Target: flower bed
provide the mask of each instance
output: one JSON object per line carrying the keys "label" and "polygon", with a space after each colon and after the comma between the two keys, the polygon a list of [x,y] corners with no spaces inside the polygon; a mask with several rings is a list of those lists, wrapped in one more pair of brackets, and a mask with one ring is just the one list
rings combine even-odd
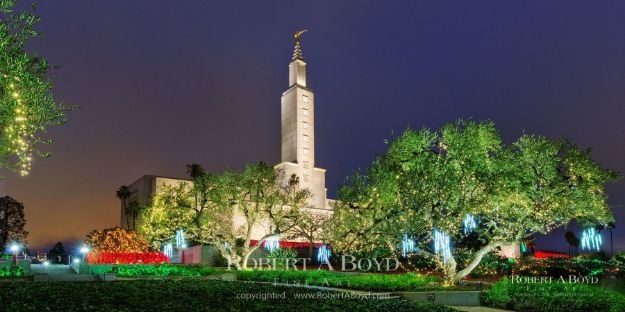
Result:
{"label": "flower bed", "polygon": [[31,283],[5,282],[0,284],[0,299],[2,310],[11,311],[312,311],[390,311],[397,312],[410,311],[451,312],[455,310],[444,306],[396,299],[385,300],[341,297],[341,293],[291,287],[277,287],[248,283],[234,282],[194,280],[140,280],[103,283],[67,282]]}
{"label": "flower bed", "polygon": [[169,263],[169,258],[161,252],[105,252],[102,251],[98,252],[92,252],[87,255],[87,262],[93,264],[156,264]]}

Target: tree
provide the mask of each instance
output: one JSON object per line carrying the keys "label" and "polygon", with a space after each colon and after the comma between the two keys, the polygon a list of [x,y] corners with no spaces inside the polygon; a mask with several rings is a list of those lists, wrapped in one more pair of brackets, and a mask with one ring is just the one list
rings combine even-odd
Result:
{"label": "tree", "polygon": [[[142,232],[153,245],[159,247],[163,242],[172,239],[176,230],[185,229],[188,238],[199,243],[212,244],[235,265],[245,268],[250,256],[269,237],[281,237],[293,229],[300,220],[300,208],[304,206],[311,192],[299,188],[299,182],[293,175],[285,186],[278,183],[279,172],[264,163],[249,165],[241,172],[226,171],[220,174],[205,173],[196,178],[193,185],[181,183],[177,186],[165,187],[155,195],[150,206],[145,209],[142,214],[144,222]],[[269,228],[255,243],[252,239],[254,231],[262,226]],[[241,220],[235,223],[234,219]]]}
{"label": "tree", "polygon": [[187,164],[186,169],[187,174],[194,180],[201,176],[205,173],[205,171],[202,166],[202,165],[195,163],[191,163],[193,164]]}
{"label": "tree", "polygon": [[133,228],[130,227],[132,215],[128,209],[127,201],[130,197],[132,194],[128,186],[124,185],[121,185],[116,192],[116,196],[121,200],[122,204],[122,206],[123,214],[126,219],[127,228],[134,230],[134,226]]}
{"label": "tree", "polygon": [[46,157],[50,154],[40,152],[38,145],[42,143],[51,143],[51,141],[42,137],[49,126],[63,124],[66,120],[64,112],[70,108],[58,103],[53,99],[52,90],[53,86],[48,77],[49,64],[45,59],[34,54],[25,51],[25,47],[32,39],[43,36],[33,28],[39,22],[39,18],[34,13],[34,4],[31,11],[17,11],[15,0],[0,0],[0,107],[0,123],[2,130],[0,137],[0,166],[24,175],[29,173],[33,154]]}
{"label": "tree", "polygon": [[123,252],[143,252],[148,251],[148,243],[140,236],[133,231],[125,230],[119,227],[112,228],[108,228],[103,230],[92,230],[86,237],[85,244],[90,247],[92,251]]}
{"label": "tree", "polygon": [[[590,157],[590,150],[582,151],[565,139],[554,141],[543,137],[524,135],[511,145],[503,144],[493,124],[489,122],[470,122],[462,120],[445,126],[436,132],[425,129],[419,131],[407,130],[399,137],[388,142],[388,151],[375,159],[367,171],[353,174],[339,190],[339,198],[333,219],[333,248],[345,251],[386,247],[389,252],[395,252],[403,235],[408,234],[417,238],[419,247],[416,252],[435,260],[446,277],[445,283],[454,283],[468,275],[480,262],[485,254],[507,243],[518,242],[535,233],[547,233],[574,220],[584,225],[604,224],[614,220],[606,201],[604,183],[616,180],[616,173],[599,167]],[[473,258],[466,267],[459,270],[450,243],[462,239],[466,232],[474,233],[480,243]],[[476,228],[465,228],[462,221],[471,216],[477,220]]]}
{"label": "tree", "polygon": [[50,262],[58,264],[68,263],[68,260],[69,254],[65,249],[62,243],[63,242],[57,242],[54,246],[47,254],[47,258]]}
{"label": "tree", "polygon": [[24,230],[26,222],[24,212],[24,208],[23,204],[8,196],[0,198],[0,246],[5,246],[12,241],[19,242],[25,245],[28,232]]}
{"label": "tree", "polygon": [[571,231],[567,231],[565,234],[565,240],[567,241],[568,245],[568,252],[569,258],[571,255],[572,245],[573,247],[577,239],[576,235]]}
{"label": "tree", "polygon": [[611,252],[611,256],[614,256],[613,238],[613,230],[615,227],[615,221],[610,221],[612,222],[608,222],[607,227],[610,233],[610,240]]}
{"label": "tree", "polygon": [[301,212],[299,223],[290,231],[288,238],[290,239],[303,238],[308,242],[308,257],[312,259],[313,258],[314,246],[315,242],[326,241],[325,234],[329,232],[326,228],[328,225],[331,218],[331,214],[322,212],[303,209]]}

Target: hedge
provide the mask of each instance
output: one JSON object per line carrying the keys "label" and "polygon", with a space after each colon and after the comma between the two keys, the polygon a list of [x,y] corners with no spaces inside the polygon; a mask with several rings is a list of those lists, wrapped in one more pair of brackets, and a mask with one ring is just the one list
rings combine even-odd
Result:
{"label": "hedge", "polygon": [[585,312],[590,311],[613,312],[620,312],[625,311],[625,296],[610,290],[588,284],[568,283],[563,283],[556,281],[549,283],[513,283],[509,278],[503,278],[484,293],[483,300],[485,304],[494,307],[510,309],[517,311],[550,311]]}
{"label": "hedge", "polygon": [[[449,312],[454,310],[445,306],[394,299],[381,300],[377,299],[330,298],[322,299],[297,297],[307,294],[311,296],[337,296],[342,293],[292,287],[277,287],[260,284],[237,282],[228,282],[191,279],[187,280],[138,280],[101,283],[95,282],[10,282],[0,283],[0,301],[5,311],[135,311],[139,312],[168,311],[341,311],[391,311],[395,312],[414,311]],[[251,295],[259,298],[250,299]]]}

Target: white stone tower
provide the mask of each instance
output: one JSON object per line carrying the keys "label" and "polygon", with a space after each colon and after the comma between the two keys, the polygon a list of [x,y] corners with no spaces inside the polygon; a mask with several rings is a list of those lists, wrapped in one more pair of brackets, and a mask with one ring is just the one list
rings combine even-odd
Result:
{"label": "white stone tower", "polygon": [[312,208],[326,208],[325,169],[315,168],[314,129],[314,93],[307,87],[306,78],[306,64],[303,59],[301,48],[300,36],[306,30],[295,32],[295,47],[291,63],[289,65],[289,87],[283,94],[281,98],[281,163],[274,167],[282,171],[281,183],[288,183],[290,177],[293,173],[299,177],[300,187],[308,189],[313,193],[309,203]]}

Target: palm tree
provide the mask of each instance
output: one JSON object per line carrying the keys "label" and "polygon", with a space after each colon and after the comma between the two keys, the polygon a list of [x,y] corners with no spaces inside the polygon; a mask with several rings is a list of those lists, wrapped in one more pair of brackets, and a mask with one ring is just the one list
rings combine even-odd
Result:
{"label": "palm tree", "polygon": [[191,164],[187,164],[186,169],[187,174],[194,180],[199,177],[203,174],[205,173],[205,171],[201,164],[193,163]]}
{"label": "palm tree", "polygon": [[610,232],[610,239],[611,249],[611,253],[612,257],[614,255],[613,240],[613,235],[612,231],[615,227],[615,223],[616,222],[612,221],[607,224],[607,228]]}
{"label": "palm tree", "polygon": [[[132,194],[128,186],[124,185],[121,185],[116,192],[116,196],[121,200],[122,204],[123,212],[127,218],[129,214],[127,210],[127,201],[130,197]],[[129,220],[127,219],[127,223],[126,227],[129,228],[130,222],[128,222]]]}
{"label": "palm tree", "polygon": [[572,247],[574,244],[576,237],[574,233],[570,231],[567,231],[565,234],[565,238],[568,244],[568,252],[569,258],[571,255],[571,251]]}
{"label": "palm tree", "polygon": [[127,215],[130,215],[131,219],[132,228],[130,228],[134,231],[136,231],[136,222],[138,214],[142,208],[136,200],[132,200],[128,203],[127,207],[128,211],[127,210]]}
{"label": "palm tree", "polygon": [[577,256],[578,254],[578,248],[580,244],[580,239],[576,236],[574,236],[573,239],[572,244],[574,248],[574,255]]}
{"label": "palm tree", "polygon": [[[188,175],[194,180],[196,189],[197,189],[198,185],[197,186],[198,182],[202,182],[201,181],[197,179],[206,173],[202,165],[195,163],[190,163],[192,164],[187,164],[186,169]],[[198,204],[198,196],[197,192],[194,192],[194,195],[195,207],[193,208],[197,208]]]}

